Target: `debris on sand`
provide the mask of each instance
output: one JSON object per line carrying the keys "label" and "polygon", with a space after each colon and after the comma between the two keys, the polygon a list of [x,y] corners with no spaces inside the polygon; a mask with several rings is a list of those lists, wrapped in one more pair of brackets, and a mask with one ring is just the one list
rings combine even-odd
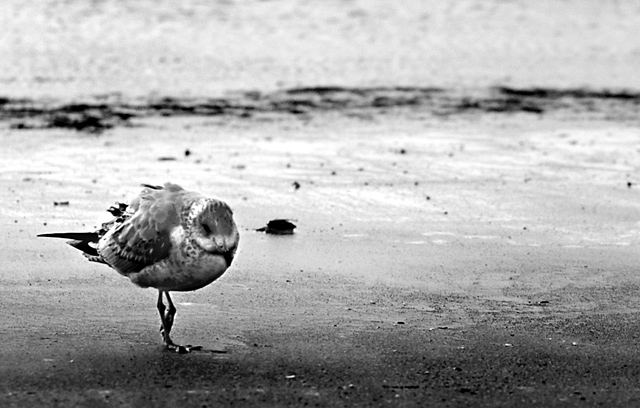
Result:
{"label": "debris on sand", "polygon": [[286,219],[275,219],[268,222],[266,226],[255,230],[259,232],[264,232],[268,234],[283,235],[289,235],[293,234],[296,227],[296,225]]}
{"label": "debris on sand", "polygon": [[551,303],[550,302],[549,300],[539,300],[541,301],[531,302],[529,303],[533,306],[547,306]]}
{"label": "debris on sand", "polygon": [[416,384],[415,385],[413,384],[406,385],[402,384],[394,385],[387,384],[383,384],[382,386],[383,388],[398,389],[416,389],[420,388],[420,385]]}
{"label": "debris on sand", "polygon": [[69,206],[69,201],[54,201],[54,206]]}

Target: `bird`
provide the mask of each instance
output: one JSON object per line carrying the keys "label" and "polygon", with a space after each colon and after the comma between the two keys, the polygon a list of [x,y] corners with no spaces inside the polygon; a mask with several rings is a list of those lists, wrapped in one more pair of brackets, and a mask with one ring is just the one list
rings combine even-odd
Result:
{"label": "bird", "polygon": [[[230,207],[223,201],[186,190],[176,184],[168,182],[161,186],[142,184],[143,190],[128,204],[118,202],[107,210],[115,217],[93,232],[42,233],[37,237],[66,238],[68,244],[81,251],[89,261],[105,264],[129,279],[137,286],[145,288],[154,288],[158,290],[157,306],[161,322],[160,331],[167,349],[182,353],[200,350],[201,346],[181,345],[175,344],[170,337],[175,315],[177,311],[169,293],[175,291],[193,291],[208,285],[220,277],[230,266],[235,256],[239,241],[239,233]],[[162,301],[165,296],[167,305]]]}

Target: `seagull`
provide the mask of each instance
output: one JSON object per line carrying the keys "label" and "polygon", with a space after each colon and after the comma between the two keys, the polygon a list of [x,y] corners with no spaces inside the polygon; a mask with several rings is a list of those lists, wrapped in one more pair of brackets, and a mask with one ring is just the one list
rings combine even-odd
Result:
{"label": "seagull", "polygon": [[[203,348],[199,346],[182,346],[174,343],[170,336],[176,309],[168,292],[175,291],[191,291],[199,289],[218,279],[230,266],[234,258],[239,240],[239,234],[230,208],[225,202],[186,190],[176,184],[166,183],[162,186],[142,184],[143,190],[130,204],[118,203],[107,210],[115,217],[94,232],[45,233],[37,236],[69,239],[68,244],[81,251],[89,261],[106,264],[138,286],[155,288],[159,291],[157,305],[161,321],[160,329],[166,348],[182,354]],[[165,307],[163,296],[168,300]]]}

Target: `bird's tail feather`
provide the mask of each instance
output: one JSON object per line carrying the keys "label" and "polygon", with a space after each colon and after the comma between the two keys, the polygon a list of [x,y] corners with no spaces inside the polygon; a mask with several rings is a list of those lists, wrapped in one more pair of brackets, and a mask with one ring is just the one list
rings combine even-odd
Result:
{"label": "bird's tail feather", "polygon": [[75,241],[92,242],[98,242],[100,236],[95,232],[67,232],[63,233],[49,233],[39,234],[36,236],[40,237],[61,238],[75,240]]}
{"label": "bird's tail feather", "polygon": [[63,238],[68,239],[67,244],[83,252],[83,254],[89,259],[98,262],[97,258],[101,258],[95,247],[90,244],[97,243],[100,237],[98,233],[92,232],[69,232],[67,233],[47,233],[36,235],[40,237]]}
{"label": "bird's tail feather", "polygon": [[91,246],[88,241],[70,240],[72,241],[67,241],[67,244],[83,252],[83,254],[89,258],[92,257],[99,257],[99,253],[98,253],[96,248]]}

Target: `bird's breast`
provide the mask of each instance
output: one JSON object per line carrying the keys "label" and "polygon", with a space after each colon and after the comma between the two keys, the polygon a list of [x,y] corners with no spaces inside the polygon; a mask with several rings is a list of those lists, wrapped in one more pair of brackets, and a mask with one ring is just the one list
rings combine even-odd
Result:
{"label": "bird's breast", "polygon": [[160,290],[173,291],[189,291],[201,288],[211,283],[221,276],[229,266],[224,256],[206,251],[189,238],[181,226],[172,231],[171,237],[172,247],[167,258],[146,267],[137,273],[129,275],[132,282],[143,287],[153,287]]}

